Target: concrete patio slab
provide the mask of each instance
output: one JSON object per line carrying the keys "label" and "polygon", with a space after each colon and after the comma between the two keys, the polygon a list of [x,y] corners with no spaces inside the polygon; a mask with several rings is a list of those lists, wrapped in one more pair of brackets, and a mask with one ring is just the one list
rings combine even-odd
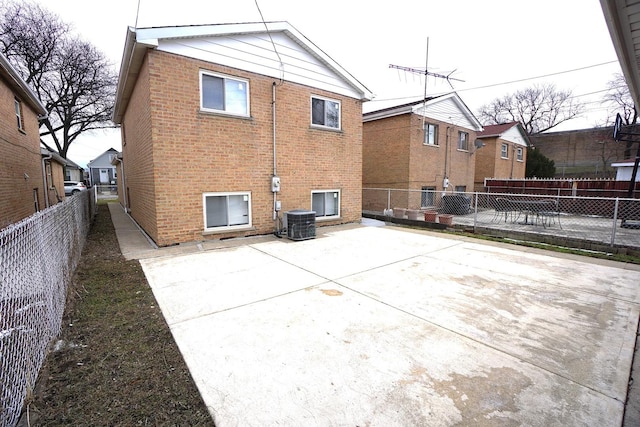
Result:
{"label": "concrete patio slab", "polygon": [[617,426],[621,424],[638,322],[640,270],[635,266],[604,262],[593,264],[586,258],[566,257],[400,230],[392,227],[354,227],[321,232],[316,239],[298,242],[274,238],[239,247],[141,260],[143,269],[203,397],[218,426],[253,425],[431,425],[582,425]]}

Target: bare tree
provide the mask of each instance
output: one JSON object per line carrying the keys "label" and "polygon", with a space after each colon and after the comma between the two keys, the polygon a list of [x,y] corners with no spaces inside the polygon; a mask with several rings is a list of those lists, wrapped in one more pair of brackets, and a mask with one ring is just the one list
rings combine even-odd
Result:
{"label": "bare tree", "polygon": [[[614,117],[619,113],[625,126],[635,126],[638,121],[638,114],[632,97],[625,80],[624,76],[620,73],[615,73],[613,79],[607,83],[608,90],[603,99],[603,103],[609,106],[610,116]],[[631,158],[631,153],[634,141],[625,141],[626,144],[623,156],[627,159]],[[613,125],[613,119],[609,124]]]}
{"label": "bare tree", "polygon": [[573,99],[571,91],[560,91],[551,83],[527,88],[494,100],[480,108],[479,113],[480,121],[486,124],[499,124],[517,121],[521,123],[529,135],[537,134],[551,129],[564,122],[580,116],[584,110],[584,106]]}
{"label": "bare tree", "polygon": [[[49,114],[48,119],[42,122],[41,135],[51,137],[60,155],[66,158],[69,147],[81,133],[97,129],[112,128],[116,126],[110,120],[114,102],[117,77],[113,65],[96,48],[72,35],[70,29],[57,15],[45,9],[38,4],[26,1],[1,1],[0,6],[2,13],[0,20],[0,50],[21,73],[23,78],[32,88],[44,104]],[[49,149],[53,149],[46,142],[41,141]]]}

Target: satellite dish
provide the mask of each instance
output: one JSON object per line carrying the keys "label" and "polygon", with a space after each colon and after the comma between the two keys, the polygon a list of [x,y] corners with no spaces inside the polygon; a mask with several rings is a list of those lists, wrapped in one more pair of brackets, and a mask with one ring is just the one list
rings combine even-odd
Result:
{"label": "satellite dish", "polygon": [[479,139],[476,139],[474,143],[476,149],[478,149],[486,145]]}

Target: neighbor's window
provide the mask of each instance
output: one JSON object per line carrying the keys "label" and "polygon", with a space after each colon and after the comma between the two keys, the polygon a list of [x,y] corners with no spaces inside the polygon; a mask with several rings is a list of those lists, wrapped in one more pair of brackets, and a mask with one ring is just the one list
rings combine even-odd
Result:
{"label": "neighbor's window", "polygon": [[516,153],[516,157],[518,161],[523,161],[523,149],[520,147],[518,147]]}
{"label": "neighbor's window", "polygon": [[202,71],[200,72],[201,88],[201,109],[206,111],[221,112],[237,115],[245,116],[249,116],[249,85],[247,80],[221,75],[213,74]]}
{"label": "neighbor's window", "polygon": [[231,193],[203,193],[205,231],[221,230],[239,228],[244,228],[251,225],[251,197],[249,192],[235,192]]}
{"label": "neighbor's window", "polygon": [[336,217],[340,215],[340,190],[327,190],[325,191],[312,191],[312,210],[316,212],[316,217]]}
{"label": "neighbor's window", "polygon": [[434,206],[435,204],[435,195],[436,187],[430,186],[424,186],[422,187],[421,198],[421,207],[427,207]]}
{"label": "neighbor's window", "polygon": [[312,125],[326,127],[334,129],[340,129],[341,116],[340,109],[340,103],[339,101],[316,97],[311,97],[311,113]]}
{"label": "neighbor's window", "polygon": [[501,158],[507,159],[508,157],[508,146],[506,143],[502,143],[501,146]]}
{"label": "neighbor's window", "polygon": [[20,131],[24,130],[23,124],[22,107],[20,100],[16,98],[14,98],[15,110],[17,121],[17,126]]}
{"label": "neighbor's window", "polygon": [[459,131],[458,145],[458,149],[468,151],[468,146],[469,134],[465,132]]}
{"label": "neighbor's window", "polygon": [[438,131],[438,126],[434,124],[429,123],[425,123],[424,128],[424,144],[427,145],[438,145],[437,135]]}

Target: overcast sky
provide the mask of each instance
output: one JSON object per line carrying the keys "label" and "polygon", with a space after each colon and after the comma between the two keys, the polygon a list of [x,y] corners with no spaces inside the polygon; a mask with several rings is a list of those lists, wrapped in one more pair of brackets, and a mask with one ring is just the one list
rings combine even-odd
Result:
{"label": "overcast sky", "polygon": [[[349,72],[375,94],[375,99],[365,104],[364,112],[418,99],[424,92],[424,76],[389,68],[389,64],[424,69],[429,39],[428,60],[429,71],[446,75],[455,70],[451,77],[465,81],[452,81],[454,88],[473,112],[495,98],[535,84],[554,83],[559,90],[570,90],[586,105],[588,114],[585,118],[568,123],[556,130],[587,128],[602,124],[607,116],[601,102],[607,83],[620,69],[598,0],[540,0],[533,2],[518,0],[396,0],[392,2],[376,2],[369,0],[325,0],[319,3],[297,0],[256,0],[266,21],[287,21]],[[90,41],[110,58],[118,72],[127,26],[145,27],[246,22],[259,22],[261,17],[255,0],[236,0],[229,2],[193,0],[140,0],[139,9],[137,0],[113,0],[101,3],[98,9],[85,0],[39,0],[49,10],[58,14],[84,39]],[[69,158],[82,166],[109,148],[122,149],[118,132],[98,132],[92,137],[80,137],[69,150]],[[444,80],[428,79],[427,94],[446,93],[451,88]]]}

